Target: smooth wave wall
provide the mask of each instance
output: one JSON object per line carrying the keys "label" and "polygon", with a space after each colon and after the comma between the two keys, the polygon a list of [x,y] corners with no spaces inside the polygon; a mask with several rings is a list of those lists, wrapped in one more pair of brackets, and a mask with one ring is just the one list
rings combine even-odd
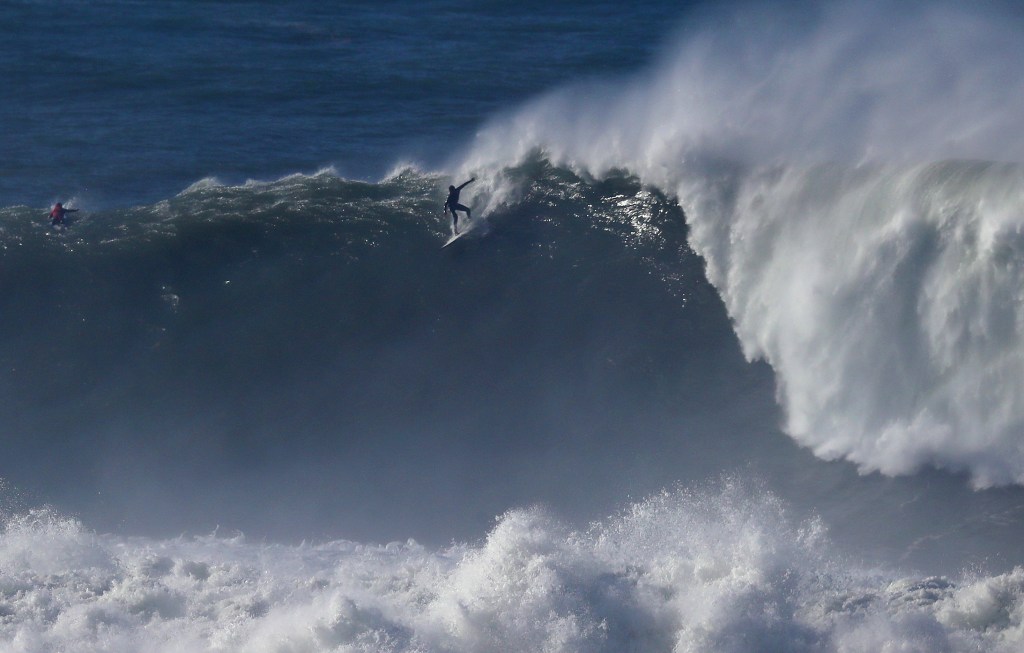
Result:
{"label": "smooth wave wall", "polygon": [[64,234],[52,233],[42,211],[21,207],[0,211],[0,307],[13,318],[0,322],[0,404],[4,405],[4,478],[40,502],[55,503],[101,531],[167,536],[221,526],[287,541],[307,537],[383,540],[409,537],[441,543],[482,533],[494,515],[517,505],[547,500],[561,513],[583,520],[598,516],[630,494],[646,494],[668,483],[740,466],[760,447],[743,447],[740,457],[721,442],[722,432],[759,435],[775,425],[769,375],[748,370],[715,290],[703,279],[701,261],[686,245],[686,227],[676,203],[624,176],[592,185],[567,171],[538,161],[506,173],[530,181],[519,203],[442,252],[450,227],[441,210],[445,179],[406,170],[376,184],[344,180],[330,171],[232,187],[208,179],[165,201],[121,210],[80,212]]}
{"label": "smooth wave wall", "polygon": [[[765,358],[775,370],[788,433],[822,457],[851,459],[864,470],[903,474],[926,464],[969,472],[975,486],[1024,482],[1024,457],[1020,445],[1024,411],[1024,311],[1021,294],[1022,173],[1024,121],[1018,77],[1024,24],[1012,5],[985,2],[964,9],[950,3],[832,3],[809,10],[786,5],[748,5],[689,23],[658,65],[634,78],[577,85],[542,97],[482,130],[461,166],[466,171],[499,171],[510,161],[542,154],[556,163],[598,177],[623,168],[678,199],[691,226],[690,243],[706,260],[708,279],[720,290],[748,358]],[[497,207],[516,198],[515,185],[490,172],[490,204]]]}

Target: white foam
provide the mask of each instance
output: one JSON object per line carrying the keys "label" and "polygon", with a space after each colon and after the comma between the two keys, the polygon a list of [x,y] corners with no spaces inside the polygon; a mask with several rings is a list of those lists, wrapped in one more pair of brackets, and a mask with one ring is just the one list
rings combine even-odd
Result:
{"label": "white foam", "polygon": [[515,510],[503,516],[484,542],[431,552],[413,542],[376,546],[344,542],[295,546],[270,545],[213,537],[155,540],[94,535],[74,521],[46,512],[8,521],[0,540],[0,651],[236,651],[257,652],[310,651],[450,652],[535,651],[594,653],[628,651],[1018,651],[1024,643],[1024,571],[956,582],[943,578],[909,578],[862,570],[829,556],[830,546],[820,523],[790,524],[783,506],[762,491],[727,480],[710,492],[665,491],[583,531],[571,530],[541,509]]}
{"label": "white foam", "polygon": [[905,474],[926,463],[969,472],[976,486],[1024,481],[1024,450],[1020,446],[1024,412],[1024,256],[1024,199],[1020,166],[971,164],[963,159],[1024,162],[1024,88],[1016,82],[1024,52],[1022,21],[994,4],[980,3],[968,10],[944,3],[834,3],[798,14],[769,5],[689,23],[675,46],[656,67],[630,81],[576,86],[543,97],[485,128],[461,169],[480,172],[494,202],[515,197],[515,188],[502,188],[498,170],[541,149],[552,161],[596,176],[623,167],[678,198],[691,224],[691,245],[706,259],[708,276],[723,296],[748,357],[767,359],[775,369],[788,432],[823,457],[853,459],[863,470]]}
{"label": "white foam", "polygon": [[222,181],[215,177],[205,177],[191,184],[179,193],[179,196],[182,196],[197,193],[208,190],[221,188],[225,185]]}

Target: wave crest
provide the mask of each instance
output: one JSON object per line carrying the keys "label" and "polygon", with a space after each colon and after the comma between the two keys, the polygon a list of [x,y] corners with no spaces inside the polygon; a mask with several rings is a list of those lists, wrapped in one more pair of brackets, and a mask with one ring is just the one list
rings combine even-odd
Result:
{"label": "wave crest", "polygon": [[690,244],[706,260],[708,277],[723,296],[748,357],[766,359],[775,369],[788,432],[823,458],[848,458],[867,470],[906,474],[925,463],[969,472],[976,486],[1024,482],[1024,456],[1019,445],[1024,418],[1024,311],[1019,288],[1024,276],[1020,238],[1024,224],[1020,166],[970,161],[1024,161],[1020,104],[1016,65],[1003,52],[1021,52],[1019,17],[984,2],[968,11],[950,3],[834,3],[804,15],[745,6],[742,13],[720,14],[692,24],[661,63],[636,79],[571,87],[541,98],[483,130],[463,168],[492,171],[541,150],[557,164],[599,177],[622,167],[679,200],[690,226]]}

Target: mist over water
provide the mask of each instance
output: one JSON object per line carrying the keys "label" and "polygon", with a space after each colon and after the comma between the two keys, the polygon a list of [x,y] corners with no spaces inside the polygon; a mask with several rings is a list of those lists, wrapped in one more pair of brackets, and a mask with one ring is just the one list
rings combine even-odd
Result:
{"label": "mist over water", "polygon": [[712,161],[750,166],[835,161],[851,165],[871,160],[907,163],[955,158],[1019,161],[1022,155],[1021,116],[1014,108],[1020,99],[1017,62],[1023,48],[1018,37],[1024,17],[1004,3],[983,2],[966,9],[955,3],[880,2],[834,3],[816,7],[793,3],[724,5],[692,11],[654,63],[637,73],[605,80],[589,80],[555,89],[498,118],[480,132],[466,166],[485,163],[488,157],[516,158],[540,146],[560,160],[577,162],[596,172],[627,166],[654,183],[678,183],[681,174]]}

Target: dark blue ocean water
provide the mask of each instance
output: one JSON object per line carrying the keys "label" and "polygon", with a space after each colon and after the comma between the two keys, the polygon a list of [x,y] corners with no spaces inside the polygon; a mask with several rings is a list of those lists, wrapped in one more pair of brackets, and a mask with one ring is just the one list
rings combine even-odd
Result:
{"label": "dark blue ocean water", "polygon": [[166,197],[209,175],[227,182],[272,178],[332,166],[348,177],[377,179],[400,161],[417,161],[433,168],[458,155],[484,120],[566,80],[627,74],[649,60],[670,32],[686,19],[686,4],[650,1],[625,12],[619,3],[385,2],[126,2],[18,1],[0,6],[0,77],[5,80],[0,95],[1,204],[41,206],[72,195],[95,206],[122,206]]}

